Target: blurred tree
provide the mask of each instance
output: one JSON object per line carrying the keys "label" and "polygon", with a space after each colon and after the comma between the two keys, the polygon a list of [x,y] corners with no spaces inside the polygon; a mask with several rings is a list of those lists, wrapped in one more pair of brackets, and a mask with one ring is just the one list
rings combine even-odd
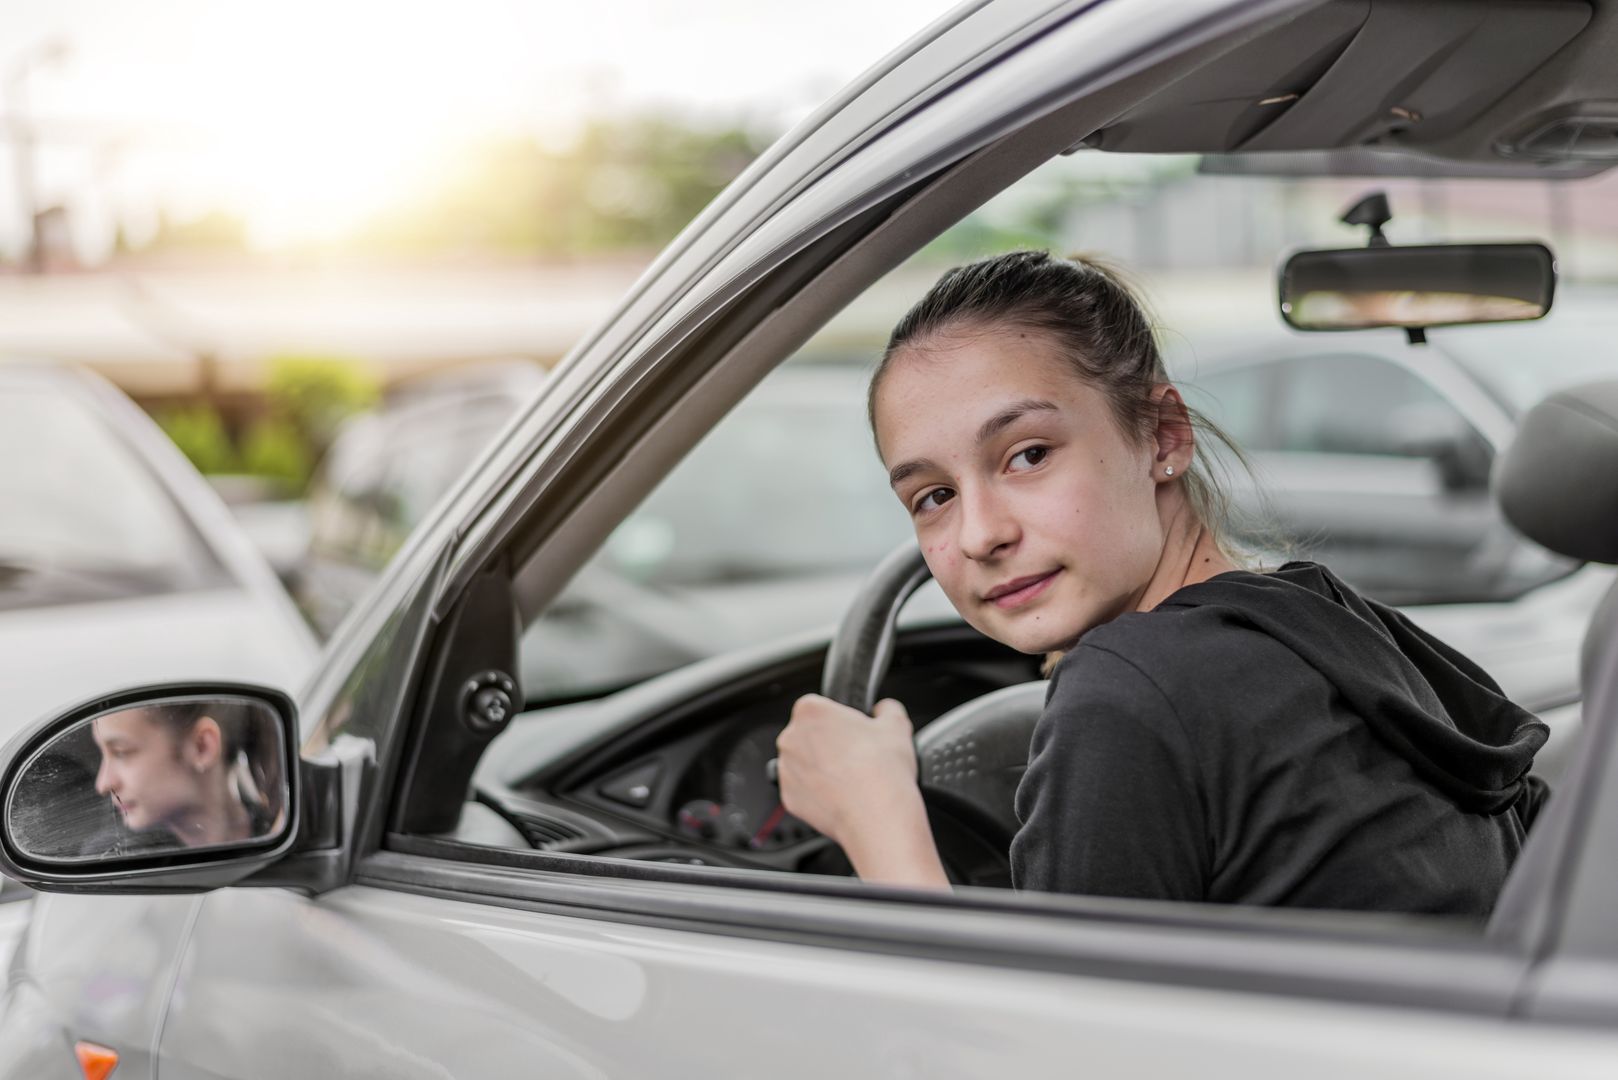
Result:
{"label": "blurred tree", "polygon": [[738,125],[701,127],[672,116],[654,114],[591,121],[572,145],[561,151],[548,150],[532,137],[490,143],[467,157],[453,176],[425,201],[384,214],[363,231],[361,242],[388,250],[424,253],[501,251],[522,254],[573,255],[620,249],[659,249],[748,165],[769,140]]}
{"label": "blurred tree", "polygon": [[249,430],[244,440],[241,456],[242,471],[271,480],[290,494],[303,492],[310,478],[314,464],[310,449],[300,432],[285,417],[273,416],[257,421]]}
{"label": "blurred tree", "polygon": [[285,355],[270,360],[265,387],[271,418],[283,422],[302,444],[308,464],[317,460],[329,445],[338,425],[350,414],[372,406],[380,395],[377,380],[365,365],[356,361],[332,357]]}
{"label": "blurred tree", "polygon": [[200,472],[212,474],[233,472],[237,466],[237,455],[217,411],[208,405],[198,404],[166,410],[156,417],[160,426]]}

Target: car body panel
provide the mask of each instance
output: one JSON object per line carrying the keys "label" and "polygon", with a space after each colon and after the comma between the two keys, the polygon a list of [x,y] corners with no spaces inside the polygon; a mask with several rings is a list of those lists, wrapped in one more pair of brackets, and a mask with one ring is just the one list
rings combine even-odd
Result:
{"label": "car body panel", "polygon": [[82,1077],[73,1058],[72,1042],[82,1039],[115,1049],[120,1055],[120,1076],[156,1075],[154,1054],[188,933],[203,898],[194,896],[122,897],[38,896],[12,964],[4,1002],[0,1006],[0,1075],[11,1077]]}
{"label": "car body panel", "polygon": [[270,891],[229,890],[208,897],[192,938],[185,983],[162,1030],[162,1075],[168,1080],[297,1076],[424,1078],[542,1074],[589,1079],[658,1075],[803,1077],[984,1076],[1246,1076],[1304,1073],[1317,1077],[1436,1077],[1608,1077],[1618,1040],[1607,1033],[1572,1034],[1488,1021],[1048,973],[790,944],[513,910],[355,886],[312,900]]}
{"label": "car body panel", "polygon": [[266,618],[264,607],[251,595],[229,588],[133,598],[91,605],[64,605],[27,611],[0,613],[0,687],[4,687],[4,705],[0,709],[0,728],[14,732],[36,718],[94,694],[144,683],[186,679],[245,680],[292,686],[306,674],[313,657],[307,629],[281,618]]}

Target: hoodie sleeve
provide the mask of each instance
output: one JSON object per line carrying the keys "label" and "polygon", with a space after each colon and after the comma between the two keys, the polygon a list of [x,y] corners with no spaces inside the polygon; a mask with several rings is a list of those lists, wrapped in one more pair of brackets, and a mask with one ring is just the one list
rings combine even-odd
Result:
{"label": "hoodie sleeve", "polygon": [[1198,901],[1207,898],[1211,848],[1197,756],[1168,699],[1151,679],[1131,662],[1103,647],[1081,644],[1058,665],[1032,742],[1028,768],[1016,794],[1016,811],[1022,826],[1011,844],[1012,879],[1018,889],[1150,899]]}

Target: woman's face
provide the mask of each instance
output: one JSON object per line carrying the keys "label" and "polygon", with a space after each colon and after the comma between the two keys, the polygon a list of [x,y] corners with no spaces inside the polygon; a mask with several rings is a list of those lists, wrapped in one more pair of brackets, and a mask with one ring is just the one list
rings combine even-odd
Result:
{"label": "woman's face", "polygon": [[181,822],[200,805],[205,766],[188,742],[166,725],[148,718],[144,709],[130,709],[96,718],[92,733],[103,758],[96,777],[96,793],[110,797],[130,830],[142,830]]}
{"label": "woman's face", "polygon": [[1137,606],[1160,561],[1166,536],[1157,492],[1165,463],[1181,472],[1189,447],[1158,460],[1159,444],[1128,439],[1121,433],[1104,396],[1075,375],[1046,334],[1003,327],[947,333],[901,351],[890,365],[878,389],[874,413],[879,448],[895,492],[908,510],[930,571],[966,621],[987,635],[1029,654],[1068,647],[1085,631]]}

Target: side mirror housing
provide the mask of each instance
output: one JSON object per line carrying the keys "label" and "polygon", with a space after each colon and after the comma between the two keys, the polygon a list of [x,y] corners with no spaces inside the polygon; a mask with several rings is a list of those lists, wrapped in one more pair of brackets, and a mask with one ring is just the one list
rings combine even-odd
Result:
{"label": "side mirror housing", "polygon": [[38,723],[13,738],[0,753],[0,871],[37,890],[75,892],[196,892],[233,884],[275,863],[304,841],[307,778],[297,755],[297,711],[291,699],[279,690],[239,683],[176,683],[136,688],[92,699]]}

